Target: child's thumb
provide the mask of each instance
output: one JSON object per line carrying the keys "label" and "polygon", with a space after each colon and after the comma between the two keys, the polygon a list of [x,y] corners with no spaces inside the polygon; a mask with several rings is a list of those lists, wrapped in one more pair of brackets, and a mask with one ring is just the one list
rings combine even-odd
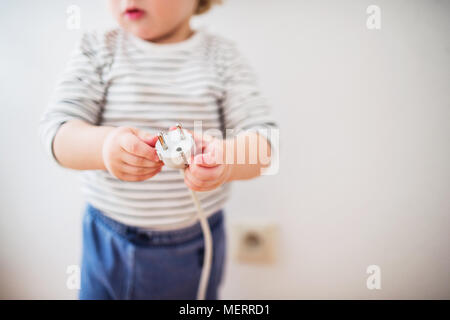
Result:
{"label": "child's thumb", "polygon": [[156,142],[158,138],[157,136],[153,135],[146,131],[139,129],[135,129],[135,133],[138,138],[144,142],[152,147],[155,147]]}
{"label": "child's thumb", "polygon": [[202,167],[214,167],[218,165],[214,156],[210,153],[202,153],[204,154],[199,154],[194,157],[194,164],[198,165]]}

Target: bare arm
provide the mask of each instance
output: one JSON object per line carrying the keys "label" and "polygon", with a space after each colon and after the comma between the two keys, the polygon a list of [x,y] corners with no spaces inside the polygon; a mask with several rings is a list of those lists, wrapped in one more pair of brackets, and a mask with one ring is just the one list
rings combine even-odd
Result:
{"label": "bare arm", "polygon": [[89,124],[81,120],[70,120],[61,126],[57,132],[53,144],[53,152],[58,162],[65,167],[78,170],[108,170],[111,174],[119,179],[127,181],[142,181],[152,177],[161,171],[163,163],[159,160],[154,147],[157,138],[149,133],[135,128],[123,127],[117,127],[97,126]]}
{"label": "bare arm", "polygon": [[116,128],[112,127],[91,125],[81,120],[71,120],[62,125],[59,129],[53,141],[53,152],[58,162],[63,166],[67,168],[79,170],[106,170],[102,154],[102,150],[104,142],[108,134]]}

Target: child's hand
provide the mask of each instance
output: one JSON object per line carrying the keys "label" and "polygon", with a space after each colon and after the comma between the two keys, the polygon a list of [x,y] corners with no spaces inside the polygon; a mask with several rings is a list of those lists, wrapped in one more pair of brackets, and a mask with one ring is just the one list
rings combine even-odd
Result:
{"label": "child's hand", "polygon": [[119,127],[112,130],[106,137],[103,143],[102,153],[103,157],[103,161],[106,168],[111,174],[121,180],[130,181],[141,181],[149,179],[161,171],[163,164],[158,157],[154,147],[157,139],[157,137],[138,129],[123,127]]}
{"label": "child's hand", "polygon": [[200,154],[195,155],[193,160],[189,167],[185,171],[185,184],[191,189],[197,191],[209,191],[217,188],[226,182],[227,182],[231,174],[231,165],[225,164],[224,157],[223,156],[224,142],[219,139],[210,138],[202,141],[202,149]]}

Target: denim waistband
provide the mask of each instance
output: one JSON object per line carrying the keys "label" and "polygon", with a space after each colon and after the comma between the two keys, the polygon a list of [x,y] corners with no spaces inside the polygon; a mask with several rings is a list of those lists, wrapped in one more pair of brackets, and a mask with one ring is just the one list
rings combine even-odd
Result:
{"label": "denim waistband", "polygon": [[[93,219],[101,222],[114,232],[137,244],[148,245],[172,245],[188,241],[202,235],[200,223],[198,222],[191,226],[179,229],[171,230],[153,230],[130,226],[121,223],[108,217],[98,209],[89,204],[87,204],[86,212],[93,217]],[[223,210],[219,210],[208,217],[208,222],[212,230],[217,225],[223,221]]]}

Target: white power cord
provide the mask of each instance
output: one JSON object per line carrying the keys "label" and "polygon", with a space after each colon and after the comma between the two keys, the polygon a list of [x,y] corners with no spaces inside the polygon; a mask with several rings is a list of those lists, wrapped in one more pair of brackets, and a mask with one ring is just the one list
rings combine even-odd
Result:
{"label": "white power cord", "polygon": [[[182,128],[180,124],[177,124],[177,129],[170,131],[167,133],[159,133],[158,138],[159,138],[155,146],[159,157],[168,167],[180,169],[183,179],[185,174],[184,170],[189,165],[189,161],[191,158],[191,154],[195,154],[195,144],[194,139],[190,133]],[[195,191],[188,189],[197,210],[198,219],[200,223],[204,239],[205,247],[204,251],[203,264],[200,280],[197,293],[197,300],[205,300],[210,274],[212,261],[213,249],[213,243],[212,236],[208,221],[200,202]]]}
{"label": "white power cord", "polygon": [[[207,287],[211,269],[213,248],[213,243],[212,236],[208,221],[200,202],[197,196],[196,192],[188,188],[198,213],[198,217],[201,227],[203,234],[205,244],[203,264],[199,285],[197,293],[197,300],[205,300]],[[184,179],[184,170],[180,170],[182,174]]]}

